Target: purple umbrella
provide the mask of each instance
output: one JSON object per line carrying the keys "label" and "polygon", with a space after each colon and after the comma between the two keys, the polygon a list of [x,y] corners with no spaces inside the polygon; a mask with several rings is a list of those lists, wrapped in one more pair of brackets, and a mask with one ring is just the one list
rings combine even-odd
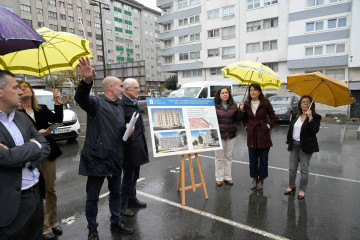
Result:
{"label": "purple umbrella", "polygon": [[0,55],[4,55],[9,53],[32,48],[38,48],[42,42],[46,41],[32,28],[23,20],[18,16],[10,11],[4,8],[0,7]]}

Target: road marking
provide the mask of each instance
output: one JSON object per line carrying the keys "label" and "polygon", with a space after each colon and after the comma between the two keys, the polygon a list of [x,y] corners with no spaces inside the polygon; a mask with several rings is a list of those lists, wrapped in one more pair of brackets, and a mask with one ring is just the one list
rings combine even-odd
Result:
{"label": "road marking", "polygon": [[[309,173],[309,175],[317,176],[322,177],[334,179],[338,180],[347,181],[351,182],[360,183],[360,180],[349,179],[345,178],[336,177],[325,175],[313,173]],[[270,166],[268,166],[268,168],[277,169],[275,170],[289,171],[289,169],[282,168]],[[246,164],[248,165],[249,163],[247,162],[235,160],[231,160],[234,162],[239,163]],[[215,159],[215,157],[203,155],[199,155],[199,156],[207,158]],[[299,173],[300,173],[300,171],[296,171]]]}
{"label": "road marking", "polygon": [[287,238],[267,232],[256,228],[227,219],[210,213],[206,212],[190,207],[186,206],[182,206],[181,204],[165,199],[156,196],[151,194],[140,191],[137,190],[137,193],[157,201],[183,209],[203,216],[226,224],[231,225],[240,229],[264,236],[273,239],[279,240],[283,240],[287,239]]}
{"label": "road marking", "polygon": [[75,223],[75,216],[71,216],[71,217],[64,219],[61,220],[62,223],[67,223],[65,224],[71,225],[74,221]]}

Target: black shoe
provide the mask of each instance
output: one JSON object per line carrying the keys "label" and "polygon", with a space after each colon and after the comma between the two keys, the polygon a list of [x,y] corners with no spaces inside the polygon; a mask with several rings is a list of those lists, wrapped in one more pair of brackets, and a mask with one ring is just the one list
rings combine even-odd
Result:
{"label": "black shoe", "polygon": [[292,188],[289,192],[286,188],[286,192],[285,190],[284,195],[289,195],[295,193],[296,189],[297,188]]}
{"label": "black shoe", "polygon": [[298,199],[300,200],[304,200],[305,198],[305,194],[304,196],[298,195]]}
{"label": "black shoe", "polygon": [[129,217],[133,217],[134,216],[134,212],[127,208],[126,209],[122,209],[121,211],[121,215]]}
{"label": "black shoe", "polygon": [[56,235],[61,235],[63,231],[62,230],[62,229],[59,225],[54,228],[52,228],[52,232]]}
{"label": "black shoe", "polygon": [[138,200],[134,201],[136,202],[129,203],[131,202],[128,203],[128,207],[143,208],[144,208],[148,205],[146,203]]}
{"label": "black shoe", "polygon": [[99,238],[98,233],[96,228],[90,228],[89,231],[88,236],[88,240],[99,240]]}
{"label": "black shoe", "polygon": [[43,240],[51,240],[55,239],[56,236],[55,236],[53,232],[48,233],[43,235]]}
{"label": "black shoe", "polygon": [[111,224],[111,230],[114,231],[119,232],[123,234],[133,234],[134,230],[132,229],[134,228],[128,227],[124,224],[125,223],[119,222],[115,224]]}

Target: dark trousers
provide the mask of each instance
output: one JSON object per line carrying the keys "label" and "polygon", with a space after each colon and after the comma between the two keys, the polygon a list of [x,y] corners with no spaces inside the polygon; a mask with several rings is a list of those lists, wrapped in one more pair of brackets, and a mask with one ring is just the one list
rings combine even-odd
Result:
{"label": "dark trousers", "polygon": [[270,148],[259,148],[257,149],[248,147],[249,158],[250,164],[249,163],[250,173],[250,177],[253,178],[259,177],[260,179],[264,179],[268,177],[268,156]]}
{"label": "dark trousers", "polygon": [[139,177],[140,167],[135,167],[137,168],[123,168],[123,174],[124,174],[122,182],[121,191],[122,197],[121,208],[124,209],[128,207],[128,203],[135,202],[136,202],[137,198],[136,197],[136,187],[137,181]]}
{"label": "dark trousers", "polygon": [[[8,226],[4,227],[0,227],[0,240],[36,240],[42,239],[44,218],[43,200],[40,194],[38,186],[34,191],[25,191],[21,193],[21,197],[20,204],[17,215],[14,221]],[[5,205],[0,207],[6,207]]]}
{"label": "dark trousers", "polygon": [[[86,204],[86,216],[88,223],[88,228],[97,228],[98,224],[96,220],[98,211],[98,204],[100,191],[104,181],[105,177],[88,176],[86,188],[87,195]],[[108,184],[108,188],[110,193],[109,198],[109,206],[111,215],[110,220],[111,223],[117,223],[120,221],[121,201],[121,193],[120,189],[121,183],[121,175],[116,176],[107,176]]]}

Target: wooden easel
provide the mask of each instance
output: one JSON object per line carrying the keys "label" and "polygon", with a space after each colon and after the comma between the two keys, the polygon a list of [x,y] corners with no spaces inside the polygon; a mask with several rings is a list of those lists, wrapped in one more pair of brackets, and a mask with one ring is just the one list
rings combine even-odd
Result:
{"label": "wooden easel", "polygon": [[[177,191],[181,191],[182,193],[182,204],[184,207],[185,203],[185,192],[186,190],[190,190],[192,189],[194,193],[196,190],[196,188],[203,187],[205,198],[208,199],[208,196],[206,186],[201,168],[200,161],[199,163],[198,153],[204,152],[202,151],[200,152],[193,152],[181,154],[177,154],[182,157],[181,158],[180,163],[180,169],[178,177]],[[190,173],[191,181],[191,185],[189,186],[185,186],[185,167],[184,165],[185,155],[188,155]],[[193,168],[192,159],[191,154],[194,154],[197,164],[200,177],[201,181],[201,183],[197,184],[195,184]],[[180,181],[181,183],[181,189],[180,186]]]}

